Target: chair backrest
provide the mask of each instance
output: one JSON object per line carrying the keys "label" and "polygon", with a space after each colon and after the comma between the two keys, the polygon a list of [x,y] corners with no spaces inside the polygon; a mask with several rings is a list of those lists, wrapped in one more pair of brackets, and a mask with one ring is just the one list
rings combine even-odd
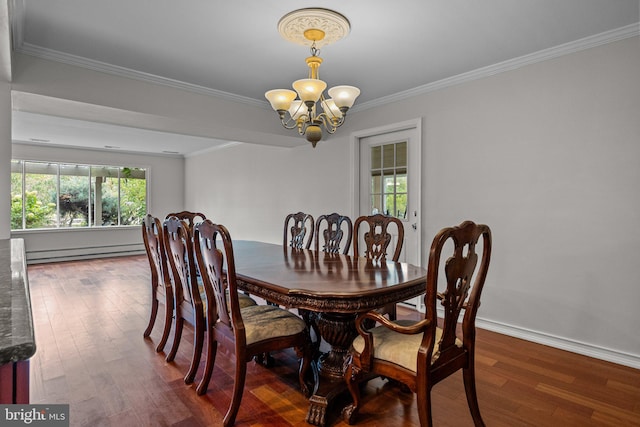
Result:
{"label": "chair backrest", "polygon": [[245,339],[244,325],[242,319],[238,297],[232,242],[229,232],[223,225],[215,224],[208,219],[196,225],[194,232],[194,247],[199,268],[201,272],[207,300],[207,316],[211,316],[208,323],[215,325],[217,329],[223,324],[228,332],[236,337],[237,343],[241,345],[246,344]]}
{"label": "chair backrest", "polygon": [[192,248],[192,232],[187,222],[173,216],[166,219],[163,224],[164,244],[168,261],[172,274],[176,304],[180,304],[183,300],[195,304],[202,304],[198,286],[195,259]]}
{"label": "chair backrest", "polygon": [[159,219],[148,213],[144,219],[142,225],[142,233],[144,245],[150,266],[152,286],[155,288],[159,283],[168,284],[169,282],[168,269],[164,246],[162,225]]}
{"label": "chair backrest", "polygon": [[[402,221],[397,218],[380,214],[366,216],[361,216],[356,219],[354,226],[353,252],[354,256],[363,256],[368,259],[374,261],[385,261],[389,255],[387,252],[392,241],[393,235],[389,229],[389,224],[394,224],[397,229],[397,239],[395,243],[395,248],[391,257],[391,261],[398,261],[402,250],[404,239],[404,227]],[[359,248],[361,235],[365,245],[365,250],[362,254]],[[368,225],[368,229],[364,227]]]}
{"label": "chair backrest", "polygon": [[165,218],[169,218],[173,216],[178,218],[178,219],[186,221],[188,225],[190,230],[193,230],[194,225],[198,222],[206,220],[206,216],[202,213],[199,212],[183,211],[180,212],[167,214]]}
{"label": "chair backrest", "polygon": [[[315,229],[315,251],[321,250],[328,253],[340,253],[347,254],[350,248],[353,232],[353,226],[349,217],[335,213],[327,215],[322,215],[317,218]],[[321,235],[325,244],[320,248]],[[326,223],[323,228],[323,223]]]}
{"label": "chair backrest", "polygon": [[283,246],[290,246],[297,249],[309,249],[313,240],[314,228],[314,220],[313,216],[300,212],[290,214],[285,218],[284,227]]}
{"label": "chair backrest", "polygon": [[[469,350],[475,340],[475,320],[490,261],[492,240],[489,226],[479,225],[471,221],[466,221],[457,226],[444,228],[434,237],[429,256],[425,299],[426,309],[425,317],[431,320],[433,325],[437,323],[436,303],[438,299],[444,308],[443,331],[439,344],[433,341],[427,354],[431,355],[434,344],[438,346],[438,359],[433,363],[437,366],[438,360],[447,361],[451,359],[445,356],[449,352],[457,352],[461,350],[456,344],[458,319],[463,309],[462,337],[463,349]],[[452,254],[443,264],[441,255],[445,246],[448,248],[451,243],[453,247]],[[438,278],[441,271],[445,274],[446,286],[442,292],[438,292]],[[478,262],[478,243],[481,237],[482,256],[477,272],[475,272]],[[436,328],[430,328],[434,335]]]}

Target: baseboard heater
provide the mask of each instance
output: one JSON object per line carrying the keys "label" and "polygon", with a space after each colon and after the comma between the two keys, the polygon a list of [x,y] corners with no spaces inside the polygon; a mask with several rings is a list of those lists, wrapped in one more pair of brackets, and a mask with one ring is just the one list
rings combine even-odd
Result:
{"label": "baseboard heater", "polygon": [[27,251],[26,255],[28,264],[46,263],[101,258],[124,256],[145,254],[144,244],[131,244],[102,246],[75,248],[55,249],[49,250]]}

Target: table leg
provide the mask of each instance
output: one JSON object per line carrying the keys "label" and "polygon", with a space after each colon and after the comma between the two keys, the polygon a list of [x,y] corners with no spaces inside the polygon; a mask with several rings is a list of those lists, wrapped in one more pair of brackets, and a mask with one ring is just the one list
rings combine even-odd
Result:
{"label": "table leg", "polygon": [[331,347],[330,351],[320,356],[318,361],[319,383],[317,390],[310,399],[310,404],[306,420],[310,425],[325,426],[327,409],[333,399],[346,389],[346,385],[343,379],[344,362],[351,344],[357,333],[355,326],[356,314],[328,313],[319,313],[317,317],[317,324],[321,336]]}

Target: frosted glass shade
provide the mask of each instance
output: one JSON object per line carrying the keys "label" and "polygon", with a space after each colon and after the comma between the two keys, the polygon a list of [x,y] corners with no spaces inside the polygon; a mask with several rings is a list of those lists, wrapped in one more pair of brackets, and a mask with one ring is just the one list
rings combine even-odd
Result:
{"label": "frosted glass shade", "polygon": [[325,89],[327,85],[324,81],[317,79],[301,79],[295,81],[292,85],[295,90],[300,98],[303,102],[308,101],[317,102]]}
{"label": "frosted glass shade", "polygon": [[324,111],[328,114],[330,118],[336,118],[338,119],[342,117],[342,113],[339,109],[335,103],[336,102],[332,99],[329,99],[322,101],[322,107]]}
{"label": "frosted glass shade", "polygon": [[265,92],[265,96],[269,101],[273,109],[277,111],[280,110],[288,110],[290,107],[292,102],[296,97],[296,92],[286,89],[276,89]]}
{"label": "frosted glass shade", "polygon": [[303,115],[308,111],[306,107],[301,100],[294,100],[289,108],[289,113],[292,119],[297,121],[298,118]]}
{"label": "frosted glass shade", "polygon": [[360,95],[360,91],[357,87],[342,85],[344,86],[336,86],[328,90],[328,94],[335,103],[338,108],[344,107],[351,108],[355,101],[355,99]]}

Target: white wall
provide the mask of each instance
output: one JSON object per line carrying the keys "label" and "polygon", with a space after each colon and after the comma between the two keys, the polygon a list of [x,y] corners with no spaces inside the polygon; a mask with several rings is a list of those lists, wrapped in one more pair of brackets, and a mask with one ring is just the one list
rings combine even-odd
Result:
{"label": "white wall", "polygon": [[[187,159],[187,205],[203,211],[229,227],[233,237],[280,242],[285,213],[302,210],[318,215],[331,210],[346,211],[350,206],[350,168],[348,131],[363,130],[419,117],[423,117],[423,244],[425,248],[440,228],[470,219],[490,225],[495,240],[492,262],[480,312],[484,327],[606,359],[640,367],[640,311],[636,308],[640,295],[635,264],[640,239],[640,41],[635,37],[430,93],[351,115],[348,128],[314,150],[307,146],[292,150],[242,145]],[[206,182],[208,195],[191,190],[193,182]]]}
{"label": "white wall", "polygon": [[315,150],[301,137],[300,148],[290,149],[249,144],[242,144],[187,158],[186,163],[186,205],[205,214],[214,221],[227,225],[233,238],[257,240],[275,243],[282,243],[284,217],[291,212],[305,211],[316,216],[336,212],[350,214],[350,194],[343,179],[343,174],[351,168],[346,144],[338,145],[333,141],[322,143]]}
{"label": "white wall", "polygon": [[[172,211],[184,210],[184,159],[180,157],[169,157],[145,155],[54,147],[44,147],[40,145],[13,144],[13,157],[17,159],[30,160],[44,160],[62,162],[120,166],[143,167],[148,169],[148,212],[161,217]],[[37,231],[33,230],[12,232],[12,237],[24,238],[29,263],[86,257],[105,256],[116,254],[123,255],[133,253],[144,253],[141,231],[139,226],[100,229],[48,230]]]}

